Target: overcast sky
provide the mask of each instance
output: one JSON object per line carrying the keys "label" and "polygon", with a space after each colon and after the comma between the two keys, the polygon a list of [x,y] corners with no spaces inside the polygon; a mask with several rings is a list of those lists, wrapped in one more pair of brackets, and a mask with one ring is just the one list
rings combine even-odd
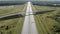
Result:
{"label": "overcast sky", "polygon": [[[0,0],[1,1],[33,1],[31,0]],[[60,1],[60,0],[32,0],[35,1]]]}

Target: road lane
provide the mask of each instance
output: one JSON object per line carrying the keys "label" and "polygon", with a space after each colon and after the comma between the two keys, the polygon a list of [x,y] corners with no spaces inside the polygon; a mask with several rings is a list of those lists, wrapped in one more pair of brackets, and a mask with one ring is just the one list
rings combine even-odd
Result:
{"label": "road lane", "polygon": [[36,26],[33,15],[29,15],[34,13],[32,13],[31,2],[28,2],[27,6],[26,15],[27,15],[29,16],[25,16],[25,20],[23,26],[22,33],[20,34],[38,34],[38,32]]}

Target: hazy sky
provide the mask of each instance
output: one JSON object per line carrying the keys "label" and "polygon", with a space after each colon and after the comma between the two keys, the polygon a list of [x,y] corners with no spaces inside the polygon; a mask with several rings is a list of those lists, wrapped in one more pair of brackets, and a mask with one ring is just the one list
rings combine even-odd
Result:
{"label": "hazy sky", "polygon": [[[32,0],[35,1],[60,1],[60,0]],[[18,0],[0,0],[1,1],[20,1]],[[33,1],[31,0],[19,0],[22,1]]]}

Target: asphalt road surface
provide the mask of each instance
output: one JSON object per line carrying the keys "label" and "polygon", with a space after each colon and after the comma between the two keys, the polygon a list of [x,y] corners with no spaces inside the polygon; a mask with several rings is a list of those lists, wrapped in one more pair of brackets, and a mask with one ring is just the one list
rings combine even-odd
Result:
{"label": "asphalt road surface", "polygon": [[38,34],[38,32],[36,26],[34,19],[34,16],[29,14],[33,14],[31,4],[31,2],[28,2],[27,6],[26,15],[27,15],[29,16],[25,16],[25,20],[23,26],[21,34]]}

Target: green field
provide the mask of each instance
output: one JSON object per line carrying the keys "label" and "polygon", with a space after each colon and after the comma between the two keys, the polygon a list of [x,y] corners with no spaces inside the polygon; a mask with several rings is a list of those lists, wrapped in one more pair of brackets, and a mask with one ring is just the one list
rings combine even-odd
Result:
{"label": "green field", "polygon": [[25,8],[24,8],[26,4],[22,5],[17,5],[5,6],[0,6],[0,16],[5,16],[6,15],[19,13],[24,12]]}
{"label": "green field", "polygon": [[[0,34],[21,34],[23,24],[24,20],[24,17],[19,17],[21,18],[17,18],[5,20],[0,20]],[[26,4],[22,5],[18,5],[6,6],[0,6],[0,16],[3,16],[13,14],[24,12],[25,15],[26,8]]]}
{"label": "green field", "polygon": [[[39,14],[34,16],[35,17],[35,21],[37,26],[38,32],[40,34],[58,34],[56,33],[60,34],[60,24],[59,26],[60,23],[55,20],[57,18],[58,18],[58,17],[54,15],[58,15],[58,12],[60,14],[59,10],[60,12],[60,7],[56,7],[44,6],[33,5],[33,11],[36,12],[36,11],[39,12],[37,11],[47,10],[51,10],[51,9],[56,11],[48,12],[43,14]],[[54,19],[54,17],[55,17],[55,18]],[[58,20],[58,19],[57,19],[57,20]]]}

